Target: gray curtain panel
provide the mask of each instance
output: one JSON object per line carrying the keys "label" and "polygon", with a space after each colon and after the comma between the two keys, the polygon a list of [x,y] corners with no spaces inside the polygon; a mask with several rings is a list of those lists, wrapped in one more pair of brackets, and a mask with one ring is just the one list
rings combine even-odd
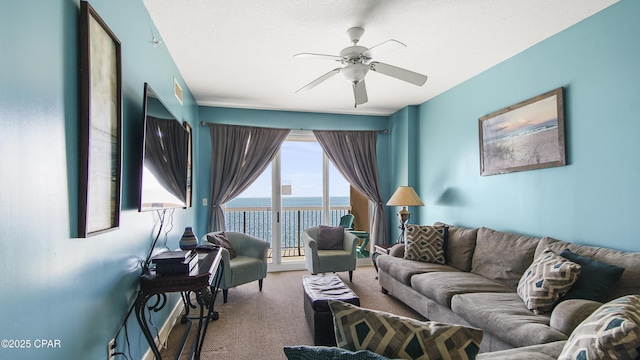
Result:
{"label": "gray curtain panel", "polygon": [[211,186],[210,191],[209,232],[226,230],[224,211],[221,205],[235,198],[250,186],[266,168],[275,156],[290,130],[215,124],[209,124],[212,146]]}
{"label": "gray curtain panel", "polygon": [[388,243],[387,223],[382,198],[380,192],[376,150],[378,131],[319,131],[315,130],[314,134],[322,148],[334,165],[351,185],[375,204],[373,211],[370,238],[373,244]]}

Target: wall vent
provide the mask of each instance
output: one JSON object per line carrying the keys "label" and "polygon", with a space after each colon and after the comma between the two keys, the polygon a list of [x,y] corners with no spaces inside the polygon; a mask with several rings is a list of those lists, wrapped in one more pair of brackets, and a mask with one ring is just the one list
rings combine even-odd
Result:
{"label": "wall vent", "polygon": [[183,104],[183,90],[182,88],[176,79],[174,77],[174,94],[176,98],[177,98],[181,105]]}

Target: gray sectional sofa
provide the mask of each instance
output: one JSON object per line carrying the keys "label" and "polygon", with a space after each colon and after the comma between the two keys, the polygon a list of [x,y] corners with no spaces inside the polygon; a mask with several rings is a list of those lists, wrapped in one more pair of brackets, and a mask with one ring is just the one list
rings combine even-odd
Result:
{"label": "gray sectional sofa", "polygon": [[556,358],[574,328],[603,303],[598,301],[579,299],[560,300],[551,312],[538,315],[528,309],[516,291],[519,280],[535,258],[548,248],[559,255],[563,249],[609,264],[624,268],[624,271],[610,294],[605,295],[606,301],[628,294],[640,294],[640,254],[596,247],[583,246],[549,238],[539,238],[498,231],[487,228],[466,228],[437,223],[437,227],[447,226],[448,232],[445,244],[445,265],[404,259],[404,244],[398,244],[392,248],[389,255],[381,255],[375,260],[379,271],[379,282],[383,291],[399,299],[430,320],[465,325],[483,329],[484,335],[481,346],[481,352],[499,351],[489,358],[518,358],[527,352],[534,358]]}

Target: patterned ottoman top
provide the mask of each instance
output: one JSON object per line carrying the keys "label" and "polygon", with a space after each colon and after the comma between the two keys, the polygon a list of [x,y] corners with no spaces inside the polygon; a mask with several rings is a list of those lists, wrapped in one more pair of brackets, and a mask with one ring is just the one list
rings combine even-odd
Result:
{"label": "patterned ottoman top", "polygon": [[338,275],[334,274],[328,275],[305,275],[302,280],[304,292],[309,301],[312,303],[314,311],[319,311],[330,312],[327,300],[338,300],[350,303],[355,305],[359,305],[359,298],[341,279]]}

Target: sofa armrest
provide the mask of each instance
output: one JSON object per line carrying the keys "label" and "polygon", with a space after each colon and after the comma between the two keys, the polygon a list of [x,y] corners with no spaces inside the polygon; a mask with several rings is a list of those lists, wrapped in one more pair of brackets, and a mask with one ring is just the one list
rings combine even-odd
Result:
{"label": "sofa armrest", "polygon": [[594,311],[602,305],[602,303],[590,300],[576,299],[571,299],[560,302],[554,309],[551,314],[550,321],[550,326],[569,336],[577,326],[589,316]]}
{"label": "sofa armrest", "polygon": [[400,244],[396,244],[389,249],[389,255],[400,258],[402,258],[404,257],[405,245],[404,243],[398,243]]}

